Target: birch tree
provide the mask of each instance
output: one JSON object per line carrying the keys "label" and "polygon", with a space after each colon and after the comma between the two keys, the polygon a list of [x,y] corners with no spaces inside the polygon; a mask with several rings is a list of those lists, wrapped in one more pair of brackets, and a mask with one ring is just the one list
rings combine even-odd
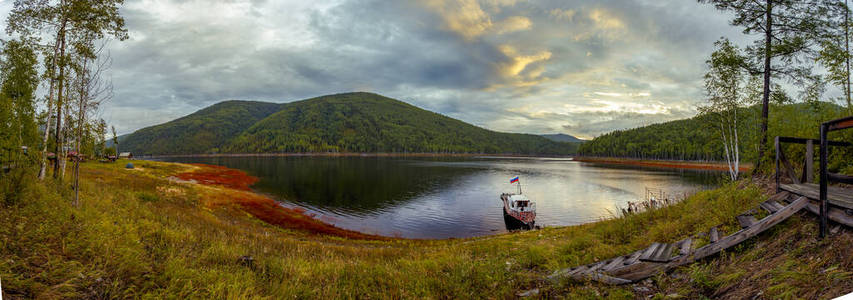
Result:
{"label": "birch tree", "polygon": [[[7,21],[6,31],[9,35],[16,34],[42,47],[45,60],[46,70],[45,77],[50,81],[46,106],[49,111],[46,122],[50,126],[52,108],[56,107],[55,139],[56,143],[54,147],[58,162],[63,162],[59,154],[64,151],[63,118],[69,84],[66,79],[66,72],[71,61],[69,48],[73,46],[76,54],[85,54],[93,52],[92,42],[108,37],[124,40],[128,37],[123,18],[119,12],[119,7],[123,4],[123,0],[16,0]],[[46,166],[46,153],[49,134],[49,129],[45,129],[44,145],[39,178],[44,178]],[[56,163],[54,167],[54,178],[61,178],[60,167],[63,163]],[[48,39],[47,43],[41,44],[43,39]]]}
{"label": "birch tree", "polygon": [[739,110],[744,107],[748,96],[741,92],[745,85],[746,72],[740,66],[745,59],[739,48],[735,46],[727,39],[722,39],[715,43],[716,49],[706,63],[709,69],[704,77],[708,103],[700,108],[700,112],[709,116],[711,128],[718,132],[724,151],[731,181],[737,180],[739,174],[741,139],[739,132],[740,121]]}

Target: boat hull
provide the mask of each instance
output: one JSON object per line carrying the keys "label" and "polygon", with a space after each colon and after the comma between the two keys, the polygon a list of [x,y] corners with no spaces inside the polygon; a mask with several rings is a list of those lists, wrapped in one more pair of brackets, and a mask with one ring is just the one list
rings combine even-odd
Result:
{"label": "boat hull", "polygon": [[529,229],[534,228],[535,224],[535,220],[536,214],[535,210],[531,211],[517,211],[509,208],[510,206],[507,193],[500,196],[503,203],[503,210],[505,221],[509,221],[508,220],[516,222],[520,224],[524,227]]}

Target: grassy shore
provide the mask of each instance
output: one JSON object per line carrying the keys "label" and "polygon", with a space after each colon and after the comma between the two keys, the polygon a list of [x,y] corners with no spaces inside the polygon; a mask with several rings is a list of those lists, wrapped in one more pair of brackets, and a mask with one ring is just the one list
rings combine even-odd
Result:
{"label": "grassy shore", "polygon": [[699,193],[674,206],[579,226],[552,228],[476,238],[426,241],[376,237],[344,231],[333,232],[298,212],[267,203],[272,200],[247,190],[242,172],[206,166],[144,161],[134,161],[137,169],[124,169],[125,160],[114,164],[86,163],[82,169],[81,208],[71,208],[68,183],[36,182],[31,173],[18,170],[4,176],[0,182],[0,274],[4,299],[27,298],[450,298],[512,298],[520,291],[539,287],[538,297],[561,298],[631,298],[644,296],[695,298],[708,297],[825,298],[853,291],[853,259],[849,254],[853,241],[848,229],[841,229],[823,241],[816,240],[814,219],[806,214],[795,216],[768,232],[721,255],[659,276],[641,284],[615,287],[586,282],[545,283],[540,279],[557,269],[613,257],[648,246],[652,241],[673,241],[718,225],[725,234],[739,230],[734,216],[767,198],[760,187],[746,181]]}

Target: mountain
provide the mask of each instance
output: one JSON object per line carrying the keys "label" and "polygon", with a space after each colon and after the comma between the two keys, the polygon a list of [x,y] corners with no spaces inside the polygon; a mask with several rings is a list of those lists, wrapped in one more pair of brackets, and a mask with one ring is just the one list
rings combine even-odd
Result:
{"label": "mountain", "polygon": [[580,143],[588,141],[586,140],[580,139],[574,136],[560,133],[556,134],[542,134],[541,136],[553,141],[559,142],[576,143]]}
{"label": "mountain", "polygon": [[120,147],[139,154],[258,153],[333,152],[439,153],[545,154],[550,155],[566,155],[575,153],[578,144],[557,142],[535,135],[494,132],[393,99],[376,94],[359,92],[331,95],[282,104],[242,101],[226,101],[173,121],[163,124],[142,129],[130,135]]}
{"label": "mountain", "polygon": [[282,104],[251,101],[241,101],[233,100],[218,103],[181,118],[162,124],[141,129],[129,135],[119,146],[122,152],[129,151],[140,154],[191,154],[215,152],[232,138],[262,119],[280,110]]}

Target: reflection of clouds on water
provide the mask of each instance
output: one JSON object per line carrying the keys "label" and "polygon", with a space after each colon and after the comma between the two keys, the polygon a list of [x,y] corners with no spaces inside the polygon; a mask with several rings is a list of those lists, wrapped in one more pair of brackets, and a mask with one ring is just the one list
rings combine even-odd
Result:
{"label": "reflection of clouds on water", "polygon": [[486,158],[375,158],[284,157],[259,159],[245,158],[221,158],[214,161],[190,161],[219,164],[246,170],[251,174],[261,177],[261,182],[253,188],[289,201],[286,205],[302,207],[322,220],[343,228],[381,235],[423,238],[469,237],[506,231],[499,195],[504,192],[516,192],[516,185],[508,183],[511,176],[520,175],[524,193],[537,202],[537,226],[560,226],[580,224],[611,217],[629,201],[642,200],[646,188],[661,188],[672,195],[708,187],[707,180],[717,173],[685,172],[670,170],[604,166],[562,159]]}

